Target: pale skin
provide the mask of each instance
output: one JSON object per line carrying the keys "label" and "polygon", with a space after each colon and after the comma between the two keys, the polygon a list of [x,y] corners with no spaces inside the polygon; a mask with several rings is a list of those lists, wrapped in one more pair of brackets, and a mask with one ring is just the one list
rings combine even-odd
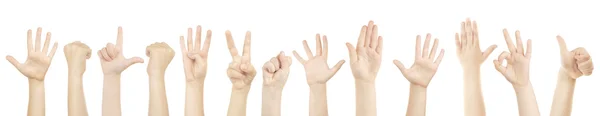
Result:
{"label": "pale skin", "polygon": [[86,60],[91,57],[91,49],[86,45],[78,41],[64,46],[64,51],[65,57],[67,61],[68,67],[68,116],[87,116],[88,114],[83,90],[82,79],[83,74],[86,69]]}
{"label": "pale skin", "polygon": [[186,43],[184,36],[180,36],[180,46],[182,54],[184,68],[184,72],[186,77],[186,89],[185,116],[204,116],[203,99],[203,92],[204,82],[207,72],[207,64],[208,52],[210,45],[212,35],[212,31],[208,29],[203,45],[201,44],[202,30],[201,26],[197,26],[194,39],[194,33],[192,28],[188,28],[187,41]]}
{"label": "pale skin", "polygon": [[168,116],[169,114],[166,94],[164,81],[164,77],[166,69],[172,60],[175,53],[171,47],[167,44],[163,42],[156,43],[147,46],[146,50],[146,54],[149,58],[149,64],[148,62],[147,72],[149,76],[150,88],[150,93],[148,115],[151,116]]}
{"label": "pale skin", "polygon": [[561,36],[557,36],[557,40],[559,44],[560,48],[561,64],[559,71],[558,79],[554,95],[550,116],[570,116],[572,109],[573,97],[576,81],[576,79],[582,76],[588,76],[592,74],[594,68],[591,57],[585,48],[579,47],[573,50],[569,51],[566,44],[564,40]]}
{"label": "pale skin", "polygon": [[469,19],[465,19],[467,20],[461,23],[461,32],[455,34],[455,41],[457,54],[463,69],[464,93],[464,116],[484,116],[486,115],[484,102],[482,94],[480,78],[480,69],[481,65],[487,58],[497,47],[497,45],[491,45],[484,51],[481,50],[479,42],[478,30],[476,22]]}
{"label": "pale skin", "polygon": [[226,31],[226,37],[229,50],[232,57],[232,61],[229,66],[227,70],[227,74],[233,85],[232,90],[228,112],[228,116],[246,116],[246,107],[247,99],[250,88],[251,83],[253,79],[256,75],[256,71],[251,62],[250,56],[251,40],[251,32],[247,30],[244,43],[243,52],[241,57],[237,50],[230,31]]}
{"label": "pale skin", "polygon": [[[512,84],[516,94],[518,103],[519,111],[520,116],[538,116],[540,115],[534,91],[531,84],[529,80],[529,67],[531,55],[532,44],[531,39],[527,40],[527,48],[525,52],[522,41],[520,35],[520,31],[515,32],[516,43],[516,47],[515,47],[507,30],[505,28],[503,31],[506,42],[510,52],[504,52],[498,56],[498,59],[494,60],[494,64],[497,71],[499,72]],[[506,59],[507,65],[503,67],[503,63]]]}
{"label": "pale skin", "polygon": [[351,69],[355,80],[356,96],[356,116],[377,116],[376,103],[375,80],[381,64],[381,60],[383,44],[383,38],[380,36],[378,36],[378,28],[373,21],[369,21],[368,25],[363,25],[360,32],[356,48],[350,43],[346,43],[349,53]]}
{"label": "pale skin", "polygon": [[304,49],[309,60],[306,60],[299,55],[295,50],[293,53],[296,58],[304,67],[307,79],[307,82],[310,88],[309,109],[309,116],[327,116],[328,114],[326,90],[326,82],[333,77],[345,62],[345,60],[341,60],[334,66],[330,68],[327,62],[328,48],[328,42],[326,36],[321,37],[318,33],[316,36],[316,54],[313,54],[308,45],[306,40],[303,41]]}
{"label": "pale skin", "polygon": [[431,34],[427,34],[425,41],[421,49],[421,36],[417,36],[416,41],[415,60],[410,68],[405,68],[404,64],[397,60],[394,60],[394,63],[402,73],[405,78],[411,83],[410,87],[410,91],[409,104],[408,104],[406,116],[425,116],[426,112],[426,98],[427,88],[429,83],[435,74],[443,58],[444,54],[444,49],[441,49],[439,54],[436,59],[436,54],[439,40],[437,39],[434,40],[433,46],[430,51],[429,44],[431,38]]}
{"label": "pale skin", "polygon": [[118,27],[117,40],[116,45],[111,43],[107,43],[105,47],[98,51],[97,54],[101,62],[102,69],[104,77],[102,100],[102,116],[121,116],[120,91],[120,85],[121,73],[130,66],[137,63],[142,63],[145,61],[139,57],[125,58],[123,54],[123,31],[122,27]]}
{"label": "pale skin", "polygon": [[263,76],[262,111],[262,116],[281,116],[281,101],[282,91],[285,84],[289,75],[290,70],[290,66],[292,62],[291,56],[285,56],[284,52],[280,52],[277,56],[272,58],[264,64],[262,69],[263,71]]}
{"label": "pale skin", "polygon": [[43,47],[41,46],[42,28],[37,28],[35,43],[32,42],[32,30],[27,30],[27,47],[28,53],[27,60],[23,63],[21,63],[14,58],[13,56],[7,55],[6,58],[16,69],[29,79],[29,102],[27,116],[45,116],[45,94],[44,81],[46,73],[47,72],[57,48],[58,44],[56,41],[51,48],[50,52],[49,50],[50,46],[49,46],[51,35],[50,31],[46,35]]}

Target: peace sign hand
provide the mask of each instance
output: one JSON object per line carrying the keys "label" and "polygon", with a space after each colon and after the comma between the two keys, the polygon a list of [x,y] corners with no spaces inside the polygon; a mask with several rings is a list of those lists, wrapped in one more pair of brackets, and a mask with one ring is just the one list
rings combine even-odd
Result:
{"label": "peace sign hand", "polygon": [[250,31],[246,31],[246,37],[244,43],[243,51],[242,56],[239,55],[230,31],[228,31],[230,30],[226,31],[226,37],[229,50],[232,57],[232,61],[229,65],[229,67],[227,70],[227,74],[231,81],[232,81],[234,88],[238,89],[242,89],[246,87],[249,87],[253,79],[256,75],[256,71],[254,67],[251,62],[250,56],[251,40],[251,35]]}
{"label": "peace sign hand", "polygon": [[32,30],[28,30],[27,35],[27,41],[28,55],[27,60],[23,63],[18,62],[13,56],[7,55],[6,58],[8,61],[24,75],[30,79],[34,79],[39,81],[43,81],[46,73],[48,69],[54,55],[56,51],[58,44],[57,42],[54,43],[52,48],[50,52],[48,53],[49,44],[51,36],[51,32],[47,32],[46,37],[42,51],[40,47],[41,41],[42,28],[38,27],[37,29],[35,43],[35,48],[33,47],[32,40]]}
{"label": "peace sign hand", "polygon": [[123,32],[122,27],[118,27],[117,41],[116,45],[115,45],[111,43],[107,43],[106,47],[103,48],[97,52],[98,56],[100,59],[103,72],[106,75],[119,75],[126,69],[130,66],[137,63],[143,63],[144,61],[142,58],[138,57],[134,57],[127,59],[126,60],[123,54]]}

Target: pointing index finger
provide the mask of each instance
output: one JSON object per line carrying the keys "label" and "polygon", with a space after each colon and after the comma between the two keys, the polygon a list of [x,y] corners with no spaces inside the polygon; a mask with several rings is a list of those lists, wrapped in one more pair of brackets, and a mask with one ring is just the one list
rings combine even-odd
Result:
{"label": "pointing index finger", "polygon": [[237,50],[235,46],[234,39],[233,41],[231,33],[228,29],[226,32],[226,37],[227,43],[231,56],[234,57],[239,55]]}
{"label": "pointing index finger", "polygon": [[123,47],[123,31],[121,26],[119,26],[118,29],[117,40],[116,45],[117,47],[122,49]]}

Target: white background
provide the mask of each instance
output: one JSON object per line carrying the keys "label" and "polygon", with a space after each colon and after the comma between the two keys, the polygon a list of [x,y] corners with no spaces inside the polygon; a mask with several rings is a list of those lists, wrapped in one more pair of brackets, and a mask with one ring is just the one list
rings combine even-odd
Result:
{"label": "white background", "polygon": [[[587,3],[571,0],[561,2],[543,1],[503,0],[499,2],[484,2],[451,0],[427,1],[325,1],[321,0],[296,2],[270,1],[175,1],[162,2],[106,0],[100,2],[55,0],[47,1],[6,0],[0,2],[0,37],[1,55],[12,55],[20,61],[26,61],[26,31],[38,27],[53,33],[52,41],[59,41],[59,47],[45,79],[46,99],[46,114],[50,116],[67,116],[67,67],[62,48],[68,43],[81,40],[93,49],[92,57],[88,61],[83,81],[88,112],[92,116],[101,116],[101,106],[103,78],[99,60],[95,53],[108,42],[116,42],[117,26],[124,26],[124,52],[126,57],[139,56],[148,61],[144,53],[146,45],[156,42],[167,42],[177,53],[167,70],[165,81],[170,115],[183,116],[185,97],[185,83],[178,37],[187,33],[186,29],[198,25],[213,30],[213,38],[209,56],[209,69],[204,88],[205,114],[211,116],[222,116],[226,114],[230,95],[231,85],[225,71],[231,59],[226,44],[224,33],[227,28],[231,30],[237,45],[241,49],[245,30],[252,30],[252,62],[258,70],[266,61],[282,50],[291,55],[292,49],[304,54],[301,41],[306,39],[314,50],[314,37],[317,32],[329,36],[329,62],[332,67],[340,59],[349,60],[345,42],[356,43],[361,26],[373,19],[379,26],[379,34],[384,36],[383,62],[377,78],[377,109],[380,116],[405,115],[409,92],[409,84],[392,63],[392,59],[398,59],[408,65],[413,63],[415,35],[431,33],[440,40],[440,48],[446,49],[446,55],[436,75],[428,88],[427,114],[432,116],[463,115],[463,80],[461,67],[455,52],[454,33],[459,31],[460,22],[469,17],[479,22],[482,50],[495,43],[499,46],[482,66],[482,87],[487,114],[491,116],[518,116],[517,102],[512,85],[494,69],[492,61],[502,51],[507,50],[501,30],[507,28],[512,32],[517,29],[521,30],[523,38],[533,40],[533,56],[531,62],[531,77],[541,114],[549,115],[559,65],[559,51],[555,36],[559,34],[565,38],[570,50],[583,45],[593,56],[599,54],[595,39],[599,39],[600,26],[598,14],[599,8],[595,2]],[[0,64],[0,115],[11,116],[26,116],[28,100],[28,81],[8,62],[4,59]],[[128,116],[146,115],[148,107],[148,78],[146,72],[146,64],[135,64],[122,73],[121,99],[123,115]],[[328,83],[328,96],[329,114],[333,116],[350,116],[355,114],[355,93],[354,82],[348,62],[343,67]],[[294,59],[289,79],[283,91],[282,116],[308,116],[309,90],[302,65]],[[600,115],[597,106],[600,102],[596,87],[600,89],[600,77],[584,77],[578,79],[572,114],[578,116]],[[247,112],[248,116],[260,116],[261,107],[262,73],[259,70],[248,97]]]}

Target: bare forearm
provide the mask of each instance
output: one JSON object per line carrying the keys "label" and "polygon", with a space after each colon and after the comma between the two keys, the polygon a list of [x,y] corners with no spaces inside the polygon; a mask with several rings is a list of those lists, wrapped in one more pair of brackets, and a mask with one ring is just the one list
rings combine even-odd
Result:
{"label": "bare forearm", "polygon": [[575,84],[576,84],[576,80],[568,76],[568,74],[562,69],[560,69],[558,77],[558,79],[555,91],[553,101],[550,115],[553,116],[568,116],[571,114],[572,108],[572,104],[574,92]]}
{"label": "bare forearm", "polygon": [[88,116],[85,100],[83,89],[82,80],[82,73],[79,73],[79,71],[69,71],[68,84],[68,115],[71,116]]}
{"label": "bare forearm", "polygon": [[537,103],[533,89],[530,83],[524,86],[514,86],[515,91],[516,93],[519,110],[519,114],[522,116],[540,116],[538,108]]}
{"label": "bare forearm", "polygon": [[102,115],[105,116],[121,116],[120,92],[120,75],[104,75],[103,91],[102,106]]}
{"label": "bare forearm", "polygon": [[28,116],[45,116],[45,92],[44,83],[45,82],[41,81],[30,79],[29,82],[29,99],[28,112]]}
{"label": "bare forearm", "polygon": [[248,86],[244,88],[238,88],[232,87],[232,91],[230,101],[228,112],[228,116],[245,116],[246,114],[246,108],[247,98],[250,88],[250,86]]}
{"label": "bare forearm", "polygon": [[410,93],[409,102],[408,104],[406,116],[425,116],[426,112],[426,103],[427,95],[426,97],[427,90],[428,89],[421,86],[415,84],[411,84],[410,87]]}
{"label": "bare forearm", "polygon": [[203,90],[204,82],[202,81],[194,81],[192,82],[186,82],[186,88],[185,116],[204,116],[203,99]]}
{"label": "bare forearm", "polygon": [[374,82],[363,82],[359,80],[356,80],[355,84],[356,92],[356,115],[359,116],[375,116],[377,115],[376,110],[376,97],[375,86]]}
{"label": "bare forearm", "polygon": [[464,110],[465,116],[484,116],[486,115],[484,102],[482,94],[480,79],[480,71],[479,67],[477,68],[464,68],[464,74],[463,72],[464,78]]}
{"label": "bare forearm", "polygon": [[166,95],[164,80],[164,73],[159,73],[161,74],[151,74],[150,77],[150,88],[149,109],[149,116],[168,116],[168,107]]}
{"label": "bare forearm", "polygon": [[326,84],[312,84],[314,85],[310,85],[310,89],[309,108],[309,116],[328,116],[327,100]]}
{"label": "bare forearm", "polygon": [[262,101],[262,116],[281,116],[281,101],[282,89],[268,86],[263,86]]}

